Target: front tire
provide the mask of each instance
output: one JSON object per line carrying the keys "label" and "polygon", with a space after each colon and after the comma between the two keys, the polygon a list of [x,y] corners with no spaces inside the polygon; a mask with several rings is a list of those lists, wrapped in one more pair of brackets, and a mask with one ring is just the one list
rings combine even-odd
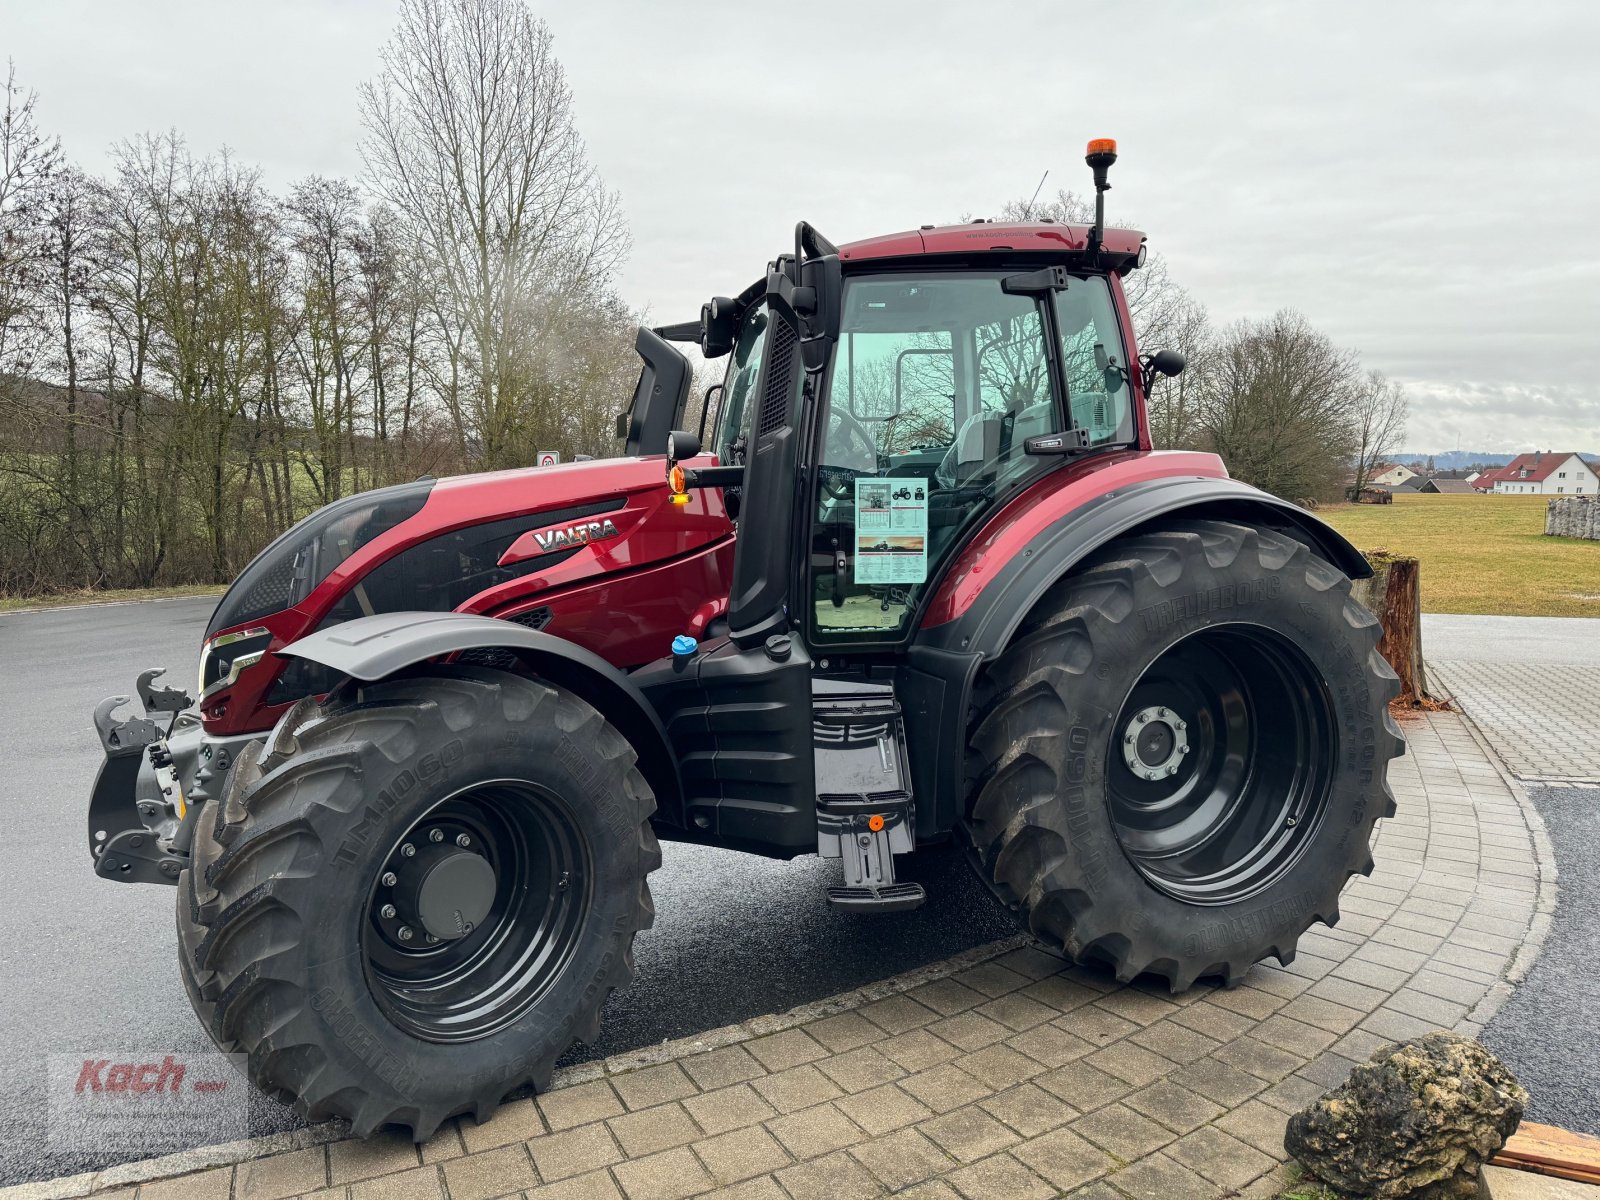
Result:
{"label": "front tire", "polygon": [[523,1085],[546,1086],[557,1058],[576,1040],[595,1040],[605,997],[633,977],[632,941],[654,918],[646,877],[661,861],[648,821],[655,803],[627,741],[600,713],[571,693],[507,672],[457,665],[365,686],[350,700],[324,707],[305,700],[285,715],[269,737],[241,753],[224,794],[198,822],[191,866],[179,881],[179,958],[193,1008],[220,1049],[247,1054],[251,1080],[310,1119],[344,1116],[361,1136],[386,1123],[406,1126],[422,1142],[449,1116],[468,1111],[485,1121],[507,1093]]}
{"label": "front tire", "polygon": [[1313,921],[1337,922],[1339,893],[1351,875],[1372,870],[1369,842],[1376,820],[1395,811],[1385,769],[1405,745],[1387,709],[1399,681],[1375,649],[1381,632],[1375,618],[1350,597],[1350,580],[1299,541],[1281,533],[1216,521],[1188,521],[1116,541],[1051,589],[986,677],[986,697],[970,733],[976,789],[967,826],[979,868],[1032,932],[1078,960],[1105,959],[1124,983],[1147,971],[1164,977],[1175,993],[1210,975],[1235,984],[1263,957],[1291,961],[1298,938]]}

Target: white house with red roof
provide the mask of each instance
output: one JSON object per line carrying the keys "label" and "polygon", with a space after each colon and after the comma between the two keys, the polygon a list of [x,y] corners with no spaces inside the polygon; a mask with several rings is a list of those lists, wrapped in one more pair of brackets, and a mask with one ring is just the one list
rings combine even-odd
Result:
{"label": "white house with red roof", "polygon": [[1543,451],[1523,454],[1504,467],[1488,471],[1474,480],[1472,486],[1479,491],[1491,491],[1496,494],[1581,495],[1600,495],[1600,475],[1576,453]]}

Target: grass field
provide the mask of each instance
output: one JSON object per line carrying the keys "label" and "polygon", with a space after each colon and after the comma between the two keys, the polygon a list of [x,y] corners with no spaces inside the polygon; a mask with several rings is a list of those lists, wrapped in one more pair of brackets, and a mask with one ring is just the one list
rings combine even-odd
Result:
{"label": "grass field", "polygon": [[1543,535],[1547,497],[1533,496],[1430,495],[1399,493],[1391,505],[1334,505],[1317,513],[1365,551],[1384,551],[1421,560],[1422,609],[1437,613],[1600,617],[1600,542]]}
{"label": "grass field", "polygon": [[47,596],[0,596],[0,613],[22,609],[44,608],[91,604],[101,604],[177,597],[219,595],[224,589],[220,586],[208,584],[144,589],[100,590],[84,590],[54,594]]}

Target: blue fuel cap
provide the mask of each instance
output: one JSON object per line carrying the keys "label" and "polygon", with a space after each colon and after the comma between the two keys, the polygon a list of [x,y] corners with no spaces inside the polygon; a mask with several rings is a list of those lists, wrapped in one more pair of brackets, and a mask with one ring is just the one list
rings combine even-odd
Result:
{"label": "blue fuel cap", "polygon": [[698,641],[693,637],[686,635],[678,635],[672,641],[671,648],[673,655],[681,657],[693,654],[698,649]]}

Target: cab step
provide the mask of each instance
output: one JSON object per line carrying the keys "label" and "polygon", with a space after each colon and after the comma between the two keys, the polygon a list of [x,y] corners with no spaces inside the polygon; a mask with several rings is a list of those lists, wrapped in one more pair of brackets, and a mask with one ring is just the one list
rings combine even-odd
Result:
{"label": "cab step", "polygon": [[818,792],[816,808],[819,856],[841,859],[844,884],[827,888],[828,902],[846,910],[881,913],[906,911],[920,906],[927,897],[921,884],[895,882],[893,857],[915,849],[915,811],[910,787],[902,713],[890,687],[857,691],[828,691],[813,697],[814,754]]}
{"label": "cab step", "polygon": [[830,904],[843,909],[863,912],[882,913],[909,911],[920,907],[927,898],[922,884],[902,882],[881,887],[863,886],[830,886],[825,890]]}

